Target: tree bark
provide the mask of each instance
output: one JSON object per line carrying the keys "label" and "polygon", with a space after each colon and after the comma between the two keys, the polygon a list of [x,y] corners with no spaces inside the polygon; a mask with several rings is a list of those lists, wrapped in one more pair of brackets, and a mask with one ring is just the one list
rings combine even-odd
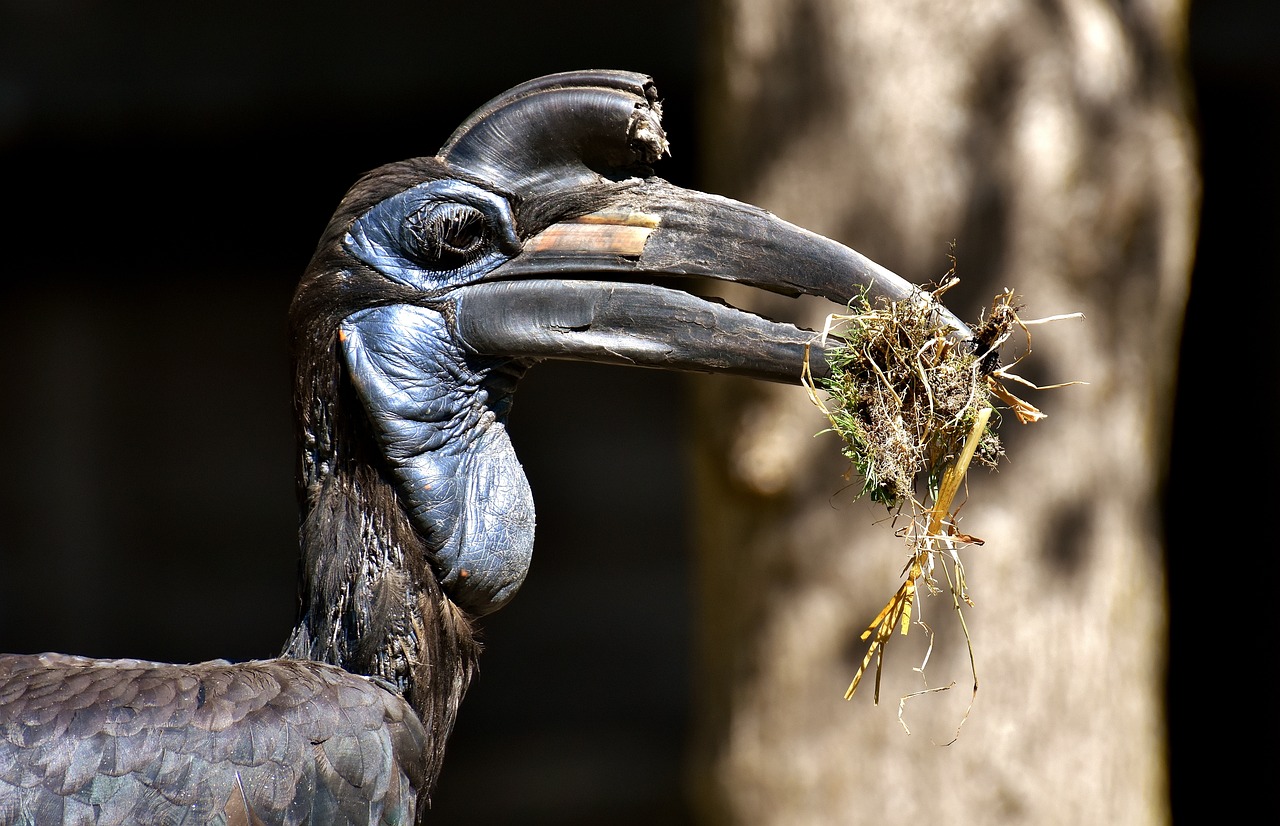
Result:
{"label": "tree bark", "polygon": [[[1000,432],[1009,456],[997,473],[971,473],[960,528],[986,542],[963,553],[974,607],[965,607],[980,688],[966,720],[973,682],[966,645],[947,594],[916,603],[936,633],[924,679],[954,689],[912,698],[899,714],[899,698],[926,685],[918,671],[928,639],[920,627],[888,645],[878,707],[871,674],[850,703],[842,695],[867,647],[859,636],[899,584],[907,550],[882,506],[854,500],[838,444],[802,391],[719,378],[695,382],[700,606],[695,789],[702,817],[709,823],[1157,823],[1169,820],[1163,693],[1167,616],[1158,497],[1166,469],[1177,342],[1190,276],[1199,188],[1183,81],[1186,4],[1173,0],[1116,4],[1095,0],[916,2],[864,0],[719,0],[712,8],[703,153],[707,189],[752,202],[846,243],[919,284],[942,278],[953,238],[961,284],[947,295],[948,306],[971,322],[1006,285],[1024,298],[1023,318],[1081,311],[1087,319],[1033,328],[1032,356],[1016,371],[1039,384],[1081,379],[1089,385],[1030,394],[1049,418],[1025,427],[1006,414]],[[767,315],[796,318],[795,302],[780,297],[752,306]],[[803,322],[817,329],[833,306],[801,303]]]}

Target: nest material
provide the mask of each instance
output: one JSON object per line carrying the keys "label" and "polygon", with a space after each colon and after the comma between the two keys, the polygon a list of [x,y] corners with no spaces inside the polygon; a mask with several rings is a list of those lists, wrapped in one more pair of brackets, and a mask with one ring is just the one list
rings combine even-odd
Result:
{"label": "nest material", "polygon": [[[936,491],[940,470],[959,454],[981,409],[993,408],[990,383],[998,364],[992,342],[1004,341],[1017,316],[1010,292],[995,301],[991,317],[976,329],[974,342],[959,342],[949,337],[952,328],[941,321],[928,302],[879,300],[873,307],[864,295],[847,314],[830,316],[824,337],[839,336],[840,341],[825,350],[832,377],[808,384],[826,392],[827,403],[812,395],[843,442],[842,450],[862,480],[861,494],[892,508],[915,499],[918,479],[926,480],[931,491]],[[987,427],[981,435],[976,454],[978,462],[994,468],[1003,452],[994,428]]]}
{"label": "nest material", "polygon": [[[821,338],[832,377],[815,381],[806,367],[805,383],[815,404],[822,409],[861,482],[861,494],[910,516],[911,526],[900,532],[911,550],[900,587],[861,636],[871,643],[845,697],[850,699],[871,662],[876,660],[876,703],[879,698],[880,670],[884,648],[896,630],[908,634],[918,584],[934,594],[943,592],[934,574],[944,577],[968,645],[976,695],[976,667],[961,604],[971,605],[959,549],[982,541],[959,531],[952,505],[971,462],[994,468],[1004,453],[995,429],[1001,405],[1024,423],[1039,421],[1045,414],[1007,389],[1008,382],[1036,387],[1000,365],[1000,349],[1018,328],[1026,335],[1027,348],[1011,365],[1016,365],[1031,352],[1028,325],[1078,315],[1023,321],[1012,290],[997,295],[969,341],[958,341],[934,310],[936,299],[958,282],[952,277],[931,294],[935,301],[914,299],[898,302],[879,300],[874,306],[865,295],[851,303],[848,313],[830,316]],[[914,693],[900,701],[899,721],[906,702]]]}

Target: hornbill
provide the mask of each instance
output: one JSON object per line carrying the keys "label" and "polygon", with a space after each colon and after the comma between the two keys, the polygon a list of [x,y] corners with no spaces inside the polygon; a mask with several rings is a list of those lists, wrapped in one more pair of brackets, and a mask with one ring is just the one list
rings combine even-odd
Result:
{"label": "hornbill", "polygon": [[[533,545],[535,505],[505,426],[518,380],[539,359],[567,359],[735,374],[798,384],[806,356],[816,376],[827,370],[813,333],[656,283],[687,275],[724,279],[790,295],[813,294],[843,305],[862,291],[930,303],[933,298],[856,252],[743,203],[680,188],[654,176],[650,166],[668,151],[659,100],[650,77],[621,71],[583,71],[538,78],[496,97],[466,120],[436,155],[382,166],[359,180],[340,203],[296,291],[289,314],[297,430],[301,563],[299,620],[279,659],[183,665],[45,654],[0,656],[0,824],[103,823],[413,823],[424,813],[459,706],[480,654],[473,622],[509,602],[526,575]],[[966,326],[938,304],[934,308],[962,339]]]}

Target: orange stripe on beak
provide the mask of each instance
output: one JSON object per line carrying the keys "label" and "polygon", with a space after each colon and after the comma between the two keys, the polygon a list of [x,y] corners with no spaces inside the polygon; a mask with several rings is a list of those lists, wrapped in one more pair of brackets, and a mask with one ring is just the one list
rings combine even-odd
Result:
{"label": "orange stripe on beak", "polygon": [[653,230],[659,226],[661,217],[647,212],[612,212],[591,213],[550,227],[524,243],[525,251],[602,254],[613,254],[625,256],[639,256]]}

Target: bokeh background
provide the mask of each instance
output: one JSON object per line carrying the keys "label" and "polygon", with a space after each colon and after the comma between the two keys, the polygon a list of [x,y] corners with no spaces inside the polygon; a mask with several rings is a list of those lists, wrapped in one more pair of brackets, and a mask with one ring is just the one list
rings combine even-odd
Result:
{"label": "bokeh background", "polygon": [[[290,294],[334,205],[359,174],[384,162],[433,152],[472,109],[512,84],[549,72],[592,66],[650,72],[664,97],[673,153],[659,172],[682,186],[699,186],[698,107],[708,105],[701,79],[706,12],[698,3],[656,0],[641,7],[587,2],[437,4],[212,2],[189,7],[146,0],[0,0],[0,210],[3,244],[0,307],[5,323],[0,400],[0,649],[185,661],[271,657],[294,622],[296,513],[283,320]],[[465,703],[434,804],[437,823],[691,823],[684,766],[691,712],[691,600],[685,379],[656,372],[555,364],[533,370],[520,391],[511,429],[537,498],[539,524],[535,568],[515,604],[485,622],[482,672]],[[1277,389],[1267,313],[1277,305],[1277,149],[1280,145],[1280,5],[1266,0],[1204,0],[1191,6],[1187,65],[1201,144],[1204,193],[1198,255],[1185,328],[1167,496],[1167,569],[1172,607],[1168,710],[1174,816],[1180,817],[1269,769],[1240,759],[1235,740],[1269,741],[1276,728],[1265,694],[1266,653],[1275,624],[1266,605],[1266,552],[1254,511],[1267,511]]]}

